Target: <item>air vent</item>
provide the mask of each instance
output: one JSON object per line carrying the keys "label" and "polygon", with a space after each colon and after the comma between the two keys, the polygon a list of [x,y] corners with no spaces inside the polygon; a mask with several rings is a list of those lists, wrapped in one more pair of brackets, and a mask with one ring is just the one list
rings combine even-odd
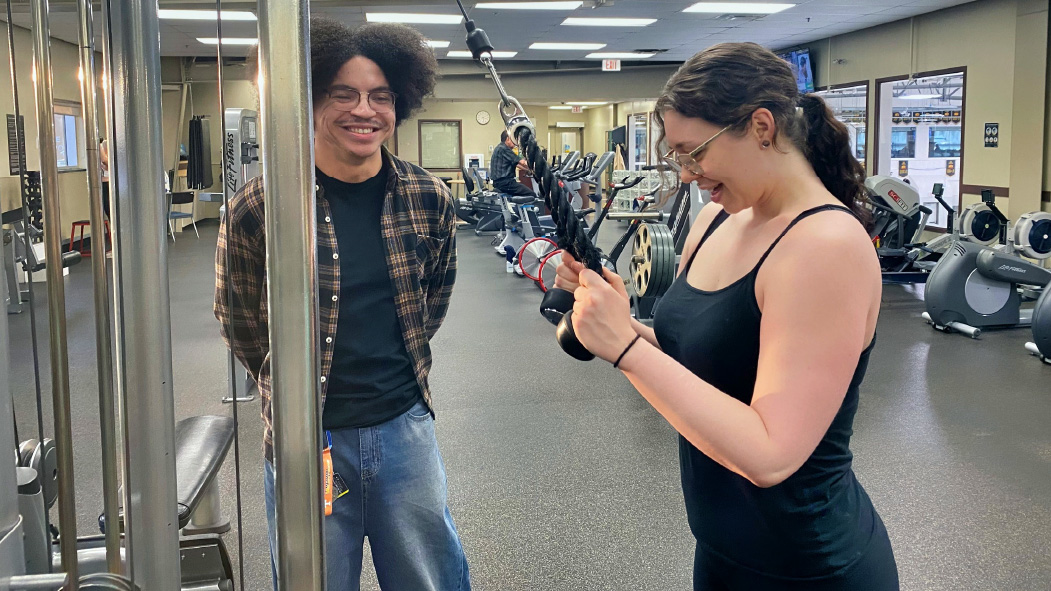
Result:
{"label": "air vent", "polygon": [[739,14],[727,13],[714,18],[713,20],[726,21],[756,21],[761,19],[766,15],[744,14]]}
{"label": "air vent", "polygon": [[634,52],[637,53],[651,53],[655,54],[664,53],[668,51],[668,49],[635,49]]}

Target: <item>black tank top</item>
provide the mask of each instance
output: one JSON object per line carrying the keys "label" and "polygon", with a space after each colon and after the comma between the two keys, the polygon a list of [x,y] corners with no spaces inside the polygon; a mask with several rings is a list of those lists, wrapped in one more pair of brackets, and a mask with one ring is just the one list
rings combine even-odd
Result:
{"label": "black tank top", "polygon": [[[777,486],[763,489],[715,462],[680,436],[681,477],[690,527],[699,544],[726,559],[768,575],[795,579],[830,576],[850,565],[863,554],[879,521],[869,498],[854,476],[849,445],[860,386],[874,342],[862,353],[840,409],[816,449],[799,470]],[[654,331],[662,350],[711,385],[746,404],[751,404],[759,358],[761,313],[755,297],[755,282],[759,269],[778,242],[800,220],[816,213],[845,207],[828,205],[804,211],[788,225],[749,273],[731,285],[716,291],[703,291],[688,285],[686,277],[698,250],[692,254],[686,266],[661,301],[654,315]],[[729,215],[721,210],[702,237],[698,249]]]}

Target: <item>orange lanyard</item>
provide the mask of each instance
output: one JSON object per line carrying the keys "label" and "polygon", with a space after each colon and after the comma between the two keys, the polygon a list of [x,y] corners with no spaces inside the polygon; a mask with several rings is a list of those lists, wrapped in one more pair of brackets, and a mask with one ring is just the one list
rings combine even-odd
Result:
{"label": "orange lanyard", "polygon": [[332,456],[331,452],[332,446],[331,434],[326,431],[327,445],[323,451],[323,477],[324,503],[325,515],[328,516],[332,515],[333,510],[334,492],[334,487],[333,478],[334,474]]}

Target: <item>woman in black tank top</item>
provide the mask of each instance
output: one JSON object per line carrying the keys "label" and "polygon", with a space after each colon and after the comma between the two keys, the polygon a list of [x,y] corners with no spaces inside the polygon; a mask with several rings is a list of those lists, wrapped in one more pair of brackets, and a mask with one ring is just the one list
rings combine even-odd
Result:
{"label": "woman in black tank top", "polygon": [[852,156],[847,132],[817,95],[798,96],[792,72],[786,63],[756,44],[720,44],[694,56],[668,81],[654,112],[683,182],[696,182],[715,202],[702,210],[689,237],[678,277],[657,308],[652,330],[630,318],[623,281],[611,272],[603,278],[565,257],[556,285],[575,291],[574,328],[584,346],[622,369],[638,390],[679,431],[681,477],[690,528],[696,539],[694,590],[898,590],[897,570],[887,531],[852,469],[849,442],[861,384],[874,343],[881,285],[879,266],[865,230],[864,169]]}

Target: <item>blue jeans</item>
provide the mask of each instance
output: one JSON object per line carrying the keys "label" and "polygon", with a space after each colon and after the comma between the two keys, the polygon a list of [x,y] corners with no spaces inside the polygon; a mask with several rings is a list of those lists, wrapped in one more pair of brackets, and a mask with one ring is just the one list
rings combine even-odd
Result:
{"label": "blue jeans", "polygon": [[[420,401],[407,412],[385,423],[370,427],[331,431],[333,469],[346,483],[350,491],[334,501],[332,515],[325,518],[325,561],[327,573],[327,589],[334,591],[358,591],[360,584],[364,537],[368,537],[379,583],[383,590],[470,591],[467,561],[447,504],[447,482],[433,427],[433,420],[426,406]],[[273,464],[265,461],[264,485],[271,554],[276,586],[276,559],[275,470]]]}

